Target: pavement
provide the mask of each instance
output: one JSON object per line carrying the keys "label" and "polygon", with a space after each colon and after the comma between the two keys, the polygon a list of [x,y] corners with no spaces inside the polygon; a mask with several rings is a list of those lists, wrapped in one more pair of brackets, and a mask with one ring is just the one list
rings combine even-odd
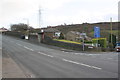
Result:
{"label": "pavement", "polygon": [[0,34],[0,79],[2,79],[2,36]]}
{"label": "pavement", "polygon": [[[117,78],[118,76],[118,54],[120,53],[112,52],[102,54],[100,53],[95,54],[87,52],[84,52],[68,51],[64,49],[58,48],[60,49],[50,48],[45,46],[32,44],[22,40],[13,38],[14,37],[3,36],[2,41],[3,54],[6,53],[11,57],[21,70],[23,73],[29,77],[36,78]],[[15,75],[14,77],[16,77]]]}
{"label": "pavement", "polygon": [[[2,78],[26,78],[26,77],[22,71],[19,67],[14,61],[12,61],[14,60],[9,57],[3,57],[2,62],[3,62],[2,65],[3,66],[2,71]],[[4,52],[3,54],[5,54]]]}

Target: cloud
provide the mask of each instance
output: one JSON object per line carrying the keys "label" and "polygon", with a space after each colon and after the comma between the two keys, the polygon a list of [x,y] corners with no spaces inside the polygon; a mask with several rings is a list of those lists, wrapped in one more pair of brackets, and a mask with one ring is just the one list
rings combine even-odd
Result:
{"label": "cloud", "polygon": [[42,26],[53,25],[57,25],[65,23],[74,23],[91,22],[108,21],[109,21],[109,17],[113,17],[113,20],[116,21],[116,19],[118,12],[117,8],[118,2],[120,0],[1,0],[0,5],[0,10],[3,10],[0,13],[0,20],[1,24],[0,25],[4,26],[8,25],[12,23],[17,23],[22,22],[26,23],[26,21],[22,19],[24,18],[28,18],[31,26],[38,26],[38,12],[39,6],[41,6],[42,16],[41,14],[42,20]]}

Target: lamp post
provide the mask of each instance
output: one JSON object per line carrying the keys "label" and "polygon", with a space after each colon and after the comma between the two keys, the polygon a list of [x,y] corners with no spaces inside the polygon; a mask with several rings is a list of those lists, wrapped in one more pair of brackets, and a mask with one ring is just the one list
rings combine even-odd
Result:
{"label": "lamp post", "polygon": [[110,22],[111,30],[111,45],[113,41],[112,40],[112,18],[110,18]]}

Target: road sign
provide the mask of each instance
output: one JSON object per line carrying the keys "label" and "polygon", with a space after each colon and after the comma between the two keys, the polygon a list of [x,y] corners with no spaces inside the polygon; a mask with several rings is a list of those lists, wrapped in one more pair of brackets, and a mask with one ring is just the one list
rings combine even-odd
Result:
{"label": "road sign", "polygon": [[94,36],[95,38],[99,38],[100,36],[100,27],[94,27]]}

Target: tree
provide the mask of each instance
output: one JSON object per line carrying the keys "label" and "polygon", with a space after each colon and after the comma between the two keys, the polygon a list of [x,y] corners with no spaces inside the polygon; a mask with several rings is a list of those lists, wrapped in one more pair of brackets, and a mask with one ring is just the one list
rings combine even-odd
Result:
{"label": "tree", "polygon": [[64,37],[63,33],[61,33],[59,39],[64,39]]}
{"label": "tree", "polygon": [[116,44],[116,36],[112,34],[112,42],[111,39],[111,33],[109,36],[109,44],[110,42],[113,46],[114,48]]}
{"label": "tree", "polygon": [[15,24],[11,25],[11,31],[16,31],[19,32],[17,31],[23,32],[28,30],[28,25],[20,23],[21,24]]}

